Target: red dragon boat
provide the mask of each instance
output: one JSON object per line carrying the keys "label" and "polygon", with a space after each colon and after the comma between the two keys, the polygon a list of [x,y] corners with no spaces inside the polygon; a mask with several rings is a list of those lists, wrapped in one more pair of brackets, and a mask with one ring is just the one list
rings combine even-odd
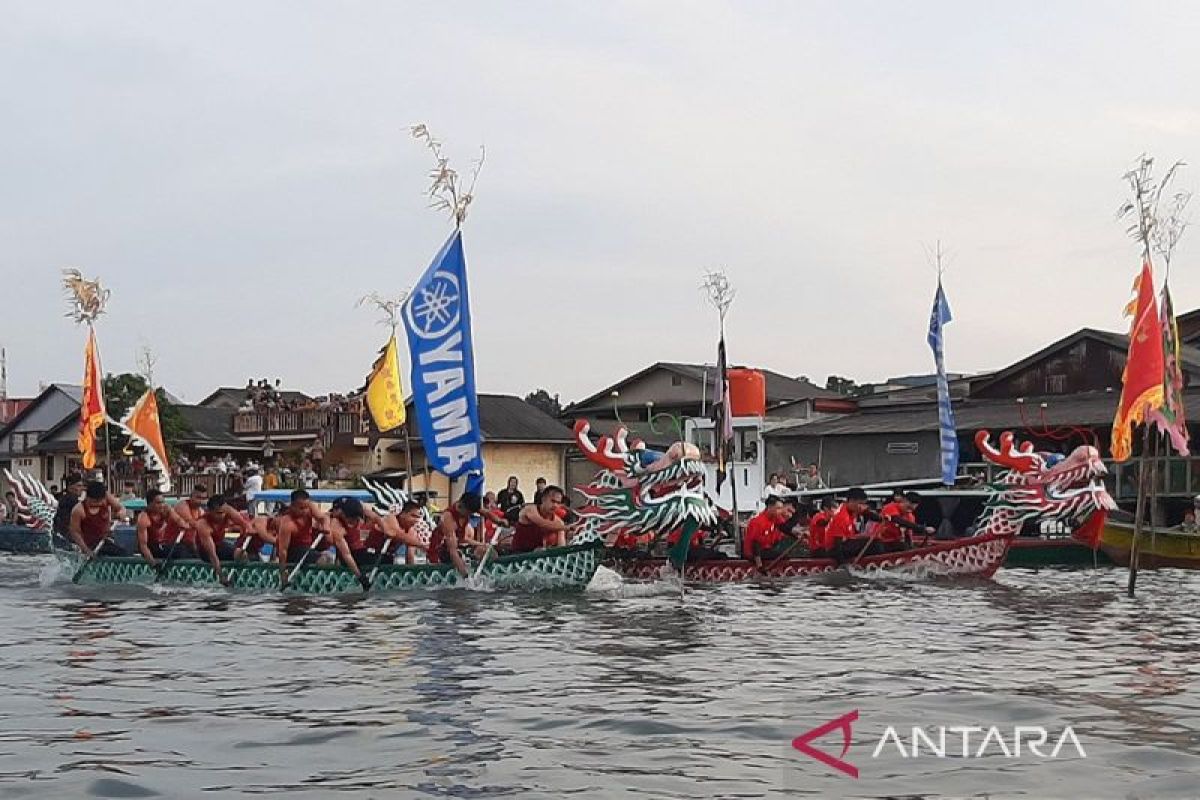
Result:
{"label": "red dragon boat", "polygon": [[[971,537],[935,542],[909,550],[860,557],[852,566],[857,574],[903,573],[909,575],[991,578],[1003,563],[1015,538],[1027,524],[1053,520],[1071,526],[1077,539],[1094,546],[1108,511],[1117,507],[1101,481],[1107,471],[1096,448],[1084,445],[1067,455],[1035,452],[1030,443],[1016,444],[1012,432],[1001,433],[998,449],[990,444],[988,431],[979,431],[974,440],[985,458],[1008,469],[984,489],[988,494]],[[627,442],[625,429],[591,442],[588,422],[581,420],[575,426],[576,440],[584,455],[603,469],[589,485],[578,489],[586,499],[579,511],[587,529],[611,545],[622,532],[636,537],[682,530],[681,542],[689,541],[691,531],[716,525],[716,509],[703,494],[704,469],[696,446],[678,441],[665,453],[648,452],[642,442]],[[836,560],[824,558],[786,558],[772,562],[760,572],[751,562],[742,558],[687,560],[686,546],[674,546],[666,556],[629,556],[612,554],[605,564],[629,579],[653,580],[673,570],[693,582],[735,582],[820,575],[840,568]]]}

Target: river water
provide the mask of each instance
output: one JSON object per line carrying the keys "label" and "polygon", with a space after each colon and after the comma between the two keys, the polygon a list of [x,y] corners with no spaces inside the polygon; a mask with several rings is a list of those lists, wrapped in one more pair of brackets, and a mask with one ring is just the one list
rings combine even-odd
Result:
{"label": "river water", "polygon": [[[682,600],[676,586],[626,586],[608,572],[583,594],[528,594],[457,590],[364,598],[288,598],[197,590],[45,585],[54,572],[47,557],[0,557],[3,693],[0,697],[0,797],[613,798],[893,797],[1116,798],[1200,797],[1200,572],[1143,573],[1135,601],[1124,597],[1124,571],[1001,571],[995,581],[943,582],[849,578],[691,589]],[[793,748],[795,736],[857,711],[845,760],[860,771],[856,779]],[[938,727],[977,726],[985,733],[950,731],[946,757],[908,751],[914,725],[937,742]],[[1046,728],[1042,756],[1012,754],[1016,725]],[[836,729],[812,743],[835,758],[843,753]],[[1010,755],[992,738],[979,756],[976,746],[995,726]],[[1049,755],[1068,725],[1077,740]]]}

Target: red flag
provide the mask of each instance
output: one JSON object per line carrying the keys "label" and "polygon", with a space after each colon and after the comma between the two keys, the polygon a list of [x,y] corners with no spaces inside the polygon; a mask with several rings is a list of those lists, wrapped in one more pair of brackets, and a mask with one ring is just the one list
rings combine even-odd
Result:
{"label": "red flag", "polygon": [[1127,460],[1131,456],[1132,426],[1145,422],[1150,411],[1161,407],[1164,402],[1163,378],[1164,374],[1163,332],[1154,292],[1151,264],[1146,260],[1133,287],[1138,296],[1126,309],[1127,315],[1132,311],[1133,321],[1130,329],[1128,354],[1122,380],[1123,384],[1121,398],[1112,429],[1112,457],[1119,462]]}
{"label": "red flag", "polygon": [[77,443],[81,456],[84,469],[93,469],[96,463],[96,431],[104,424],[106,415],[102,391],[102,376],[94,330],[90,328],[85,351],[85,367],[82,402],[80,410],[80,430]]}

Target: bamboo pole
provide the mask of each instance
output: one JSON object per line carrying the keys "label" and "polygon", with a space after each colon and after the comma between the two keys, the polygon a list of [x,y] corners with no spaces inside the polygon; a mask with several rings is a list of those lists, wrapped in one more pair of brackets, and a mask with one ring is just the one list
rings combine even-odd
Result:
{"label": "bamboo pole", "polygon": [[1134,531],[1131,543],[1130,570],[1127,586],[1127,595],[1134,598],[1138,571],[1139,543],[1142,529],[1147,487],[1147,463],[1151,448],[1151,443],[1158,440],[1151,436],[1151,424],[1145,424],[1143,434],[1143,447],[1139,465],[1138,491],[1135,509]]}

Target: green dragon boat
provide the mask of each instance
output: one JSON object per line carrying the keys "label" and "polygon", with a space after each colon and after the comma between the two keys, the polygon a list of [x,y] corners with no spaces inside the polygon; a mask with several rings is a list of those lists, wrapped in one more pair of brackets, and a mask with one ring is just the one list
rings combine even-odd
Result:
{"label": "green dragon boat", "polygon": [[[595,539],[568,546],[488,559],[481,577],[489,586],[504,589],[537,590],[580,590],[586,587],[596,572],[603,554],[603,541]],[[77,583],[91,585],[131,584],[153,584],[157,576],[155,569],[140,557],[96,558],[84,564],[80,554],[59,552],[58,557],[69,575],[79,574]],[[469,583],[451,565],[429,564],[409,565],[395,564],[379,566],[371,586],[372,592],[382,592],[459,587]],[[320,566],[302,567],[290,581],[287,593],[319,595],[363,592],[362,587],[351,571],[340,565]],[[231,582],[230,589],[277,591],[280,583],[279,566],[272,562],[251,561],[242,563],[228,562],[222,566]],[[202,587],[221,587],[209,563],[196,560],[179,560],[171,563],[160,583],[168,585]]]}

